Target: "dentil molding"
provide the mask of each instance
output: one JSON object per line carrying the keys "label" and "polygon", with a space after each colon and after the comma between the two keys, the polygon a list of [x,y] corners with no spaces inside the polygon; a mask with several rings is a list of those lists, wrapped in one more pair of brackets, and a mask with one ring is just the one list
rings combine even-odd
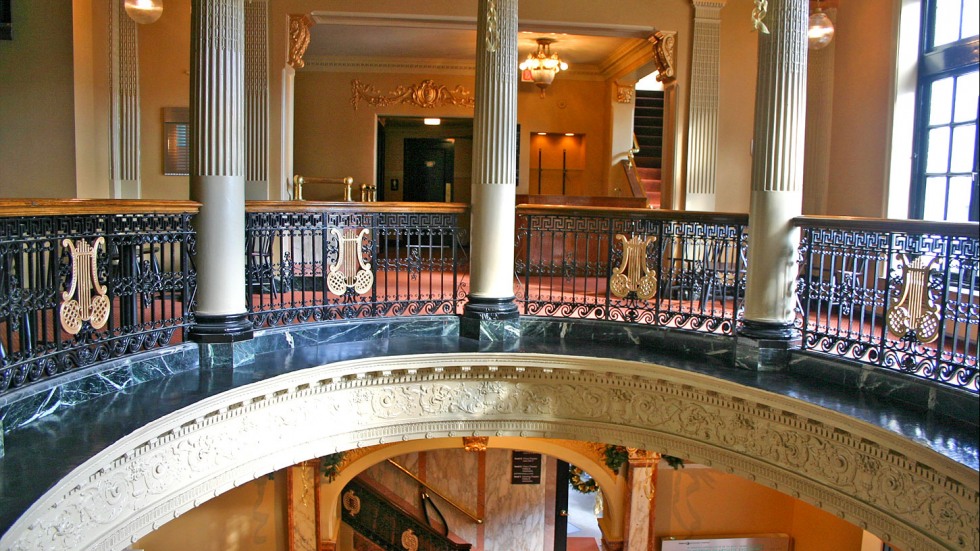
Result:
{"label": "dentil molding", "polygon": [[606,442],[667,453],[737,474],[811,503],[872,532],[903,549],[977,549],[979,484],[977,472],[889,431],[807,403],[702,375],[660,366],[616,360],[528,354],[468,354],[460,353],[357,360],[302,370],[223,393],[167,416],[124,437],[65,477],[31,507],[0,539],[0,548],[13,550],[74,549],[117,551],[176,516],[233,487],[290,465],[342,450],[411,439],[471,436],[524,436]]}

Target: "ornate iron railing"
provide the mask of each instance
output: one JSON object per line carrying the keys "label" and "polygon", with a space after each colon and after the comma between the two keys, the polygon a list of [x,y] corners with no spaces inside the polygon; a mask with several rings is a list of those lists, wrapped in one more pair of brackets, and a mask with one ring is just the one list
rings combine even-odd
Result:
{"label": "ornate iron railing", "polygon": [[800,274],[798,285],[798,323],[803,335],[803,348],[896,370],[978,393],[978,327],[980,323],[980,241],[977,224],[930,223],[918,221],[801,217],[795,221],[801,229]]}
{"label": "ornate iron railing", "polygon": [[86,365],[159,347],[184,339],[181,331],[189,325],[196,280],[191,258],[196,240],[190,221],[199,205],[191,202],[10,200],[0,202],[0,393]]}
{"label": "ornate iron railing", "polygon": [[384,550],[401,551],[408,549],[422,551],[468,551],[472,544],[456,542],[442,534],[410,513],[393,504],[381,494],[355,478],[344,489],[341,496],[342,510],[342,520],[359,533]]}
{"label": "ornate iron railing", "polygon": [[588,318],[649,324],[724,334],[734,334],[742,305],[745,277],[746,215],[735,214],[578,207],[534,207],[523,205],[517,209],[516,267],[517,281],[516,296],[523,315]]}
{"label": "ornate iron railing", "polygon": [[461,308],[466,286],[468,262],[465,249],[467,234],[464,224],[468,209],[463,205],[380,203],[248,202],[246,210],[246,272],[247,310],[255,327],[338,319],[412,315],[456,314]]}

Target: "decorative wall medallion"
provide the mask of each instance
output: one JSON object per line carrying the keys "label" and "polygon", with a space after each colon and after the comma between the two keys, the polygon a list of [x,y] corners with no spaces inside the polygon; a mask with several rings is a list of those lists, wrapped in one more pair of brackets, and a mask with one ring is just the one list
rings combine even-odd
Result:
{"label": "decorative wall medallion", "polygon": [[648,245],[656,241],[656,237],[651,236],[645,238],[635,236],[628,240],[623,234],[617,234],[615,238],[623,243],[623,251],[621,264],[613,270],[613,274],[610,278],[610,289],[614,295],[620,298],[626,298],[632,294],[641,300],[646,300],[656,295],[657,291],[657,278],[656,271],[650,270],[646,262],[646,252]]}
{"label": "decorative wall medallion", "polygon": [[303,58],[310,42],[310,33],[309,28],[314,24],[314,20],[308,15],[304,14],[296,15],[292,13],[289,17],[289,50],[287,63],[295,69],[303,68],[305,64]]}
{"label": "decorative wall medallion", "polygon": [[356,79],[352,81],[352,96],[351,103],[356,111],[361,100],[375,107],[384,107],[394,104],[411,104],[425,108],[447,105],[474,107],[475,101],[470,92],[466,90],[460,85],[451,90],[443,85],[437,85],[431,80],[427,79],[416,85],[402,85],[385,95],[371,85],[364,84]]}
{"label": "decorative wall medallion", "polygon": [[616,82],[617,92],[617,102],[621,103],[628,104],[632,103],[634,94],[635,87],[632,85],[622,85]]}
{"label": "decorative wall medallion", "polygon": [[342,496],[342,505],[347,512],[352,516],[357,516],[361,509],[360,499],[353,490],[349,490]]}
{"label": "decorative wall medallion", "polygon": [[[100,284],[98,277],[98,250],[105,247],[104,237],[98,237],[91,246],[85,241],[80,239],[73,244],[69,239],[63,239],[62,246],[70,249],[72,264],[69,289],[62,293],[62,303],[60,307],[60,317],[62,328],[68,333],[74,335],[81,331],[82,321],[89,321],[94,329],[101,329],[108,320],[111,304],[106,295],[107,287]],[[73,298],[77,293],[77,300]]]}
{"label": "decorative wall medallion", "polygon": [[463,447],[465,451],[483,452],[487,450],[489,439],[489,437],[463,437]]}
{"label": "decorative wall medallion", "polygon": [[892,333],[901,338],[911,334],[922,343],[931,343],[938,338],[940,326],[940,306],[929,292],[929,280],[933,271],[932,266],[938,259],[934,257],[920,256],[911,262],[906,254],[901,254],[899,258],[902,270],[902,284],[899,294],[890,300],[887,321],[889,329]]}
{"label": "decorative wall medallion", "polygon": [[337,238],[337,261],[330,267],[327,279],[328,290],[337,295],[344,295],[349,289],[353,289],[357,294],[364,294],[370,290],[374,281],[371,265],[364,260],[363,249],[365,236],[370,236],[370,230],[365,227],[358,232],[352,228],[340,229],[331,227],[331,234]]}
{"label": "decorative wall medallion", "polygon": [[401,534],[401,544],[403,548],[407,551],[418,551],[419,542],[418,538],[410,528]]}
{"label": "decorative wall medallion", "polygon": [[658,68],[657,81],[666,83],[674,81],[676,77],[674,68],[676,57],[675,49],[676,33],[670,32],[657,31],[649,40],[653,45],[654,54],[653,59]]}

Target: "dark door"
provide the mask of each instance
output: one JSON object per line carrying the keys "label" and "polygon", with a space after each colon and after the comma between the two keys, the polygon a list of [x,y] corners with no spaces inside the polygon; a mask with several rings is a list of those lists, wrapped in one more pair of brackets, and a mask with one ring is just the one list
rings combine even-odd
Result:
{"label": "dark door", "polygon": [[555,520],[554,551],[566,551],[567,547],[568,516],[569,500],[569,464],[558,459],[556,474],[555,511],[556,511]]}
{"label": "dark door", "polygon": [[404,142],[404,200],[416,202],[443,202],[452,200],[452,189],[454,169],[454,144],[448,140],[437,139],[407,138]]}

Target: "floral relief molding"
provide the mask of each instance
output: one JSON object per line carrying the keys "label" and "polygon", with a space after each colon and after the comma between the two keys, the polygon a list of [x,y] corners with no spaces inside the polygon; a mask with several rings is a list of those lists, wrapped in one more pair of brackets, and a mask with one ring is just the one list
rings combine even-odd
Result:
{"label": "floral relief molding", "polygon": [[355,360],[299,371],[229,391],[164,417],[123,438],[69,474],[40,499],[0,538],[0,549],[68,549],[115,550],[123,547],[178,515],[231,488],[281,468],[338,451],[415,439],[472,436],[512,436],[569,439],[633,446],[678,456],[736,474],[812,503],[904,549],[977,549],[980,481],[973,470],[897,434],[811,404],[691,372],[625,361],[499,353],[474,355],[461,353]]}
{"label": "floral relief molding", "polygon": [[384,107],[395,104],[410,104],[425,108],[430,108],[446,105],[460,106],[474,108],[475,102],[472,93],[460,85],[451,90],[446,85],[437,85],[433,80],[427,79],[418,84],[402,85],[384,94],[374,87],[354,79],[352,83],[352,91],[351,104],[356,111],[361,100],[375,107]]}

